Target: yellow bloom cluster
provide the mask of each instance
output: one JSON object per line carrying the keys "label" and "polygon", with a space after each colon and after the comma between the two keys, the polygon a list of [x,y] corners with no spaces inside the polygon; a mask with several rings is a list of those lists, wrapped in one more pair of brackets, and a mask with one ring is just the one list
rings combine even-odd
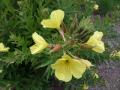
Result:
{"label": "yellow bloom cluster", "polygon": [[[90,61],[83,59],[77,59],[73,58],[66,54],[65,54],[61,57],[63,58],[58,59],[55,63],[51,65],[52,69],[55,70],[55,74],[56,78],[63,81],[68,82],[72,79],[72,76],[78,79],[82,77],[82,76],[86,70],[88,67],[88,69],[92,66],[93,66]],[[50,16],[50,19],[45,19],[41,21],[41,25],[42,24],[44,28],[54,28],[58,30],[60,30],[60,26],[63,21],[64,17],[64,11],[58,9],[58,10],[53,11]],[[101,41],[103,34],[104,33],[100,32],[96,31],[89,39],[85,44],[86,44],[92,47],[92,50],[97,51],[95,52],[101,53],[105,51],[104,43]],[[34,34],[32,36],[35,43],[35,45],[31,46],[30,49],[32,54],[34,54],[39,53],[49,45],[43,38],[36,33],[32,33]]]}
{"label": "yellow bloom cluster", "polygon": [[[66,54],[65,54],[53,64],[51,66],[54,71],[55,69],[55,74],[56,78],[63,81],[68,82],[73,78],[71,77],[74,77],[78,79],[81,78],[86,70],[87,69],[88,69],[92,66],[93,66],[90,61],[83,59],[77,59],[73,58],[70,56]],[[64,11],[58,9],[58,10],[53,11],[50,16],[50,19],[45,19],[41,21],[41,25],[42,24],[44,28],[54,28],[58,30],[60,30],[60,26],[63,21],[64,17]],[[86,44],[92,47],[92,50],[96,52],[101,53],[105,51],[104,43],[103,43],[101,39],[102,39],[103,33],[98,31],[96,31],[89,39],[85,44]],[[35,44],[30,47],[31,54],[35,54],[40,53],[46,48],[49,46],[49,45],[43,37],[38,34],[39,33],[34,32],[32,35],[32,38]],[[9,47],[5,47],[3,43],[0,43],[0,52],[7,52],[9,49]],[[63,36],[63,33],[62,34]]]}

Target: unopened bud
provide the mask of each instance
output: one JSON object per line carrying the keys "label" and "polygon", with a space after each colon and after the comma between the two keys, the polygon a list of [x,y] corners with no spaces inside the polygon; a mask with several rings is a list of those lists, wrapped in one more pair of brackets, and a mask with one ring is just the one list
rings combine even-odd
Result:
{"label": "unopened bud", "polygon": [[88,49],[92,49],[94,47],[87,44],[83,44],[82,43],[81,48]]}
{"label": "unopened bud", "polygon": [[63,47],[59,44],[55,44],[57,45],[54,45],[52,50],[49,52],[57,52],[58,51]]}

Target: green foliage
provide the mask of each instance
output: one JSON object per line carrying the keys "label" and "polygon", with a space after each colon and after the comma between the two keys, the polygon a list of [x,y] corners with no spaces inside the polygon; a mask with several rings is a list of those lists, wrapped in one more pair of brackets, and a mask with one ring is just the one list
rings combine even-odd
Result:
{"label": "green foliage", "polygon": [[86,17],[88,18],[83,18],[80,22],[80,27],[86,30],[96,31],[95,30],[95,29],[90,17]]}
{"label": "green foliage", "polygon": [[[86,71],[85,75],[79,80],[74,79],[69,83],[64,83],[59,81],[54,78],[53,72],[51,68],[51,64],[55,62],[56,60],[62,56],[64,51],[65,51],[70,54],[83,58],[90,60],[94,65],[99,65],[100,62],[104,62],[104,60],[109,59],[109,55],[108,51],[102,54],[98,54],[92,51],[87,49],[87,50],[80,47],[80,44],[87,41],[89,37],[93,34],[93,32],[97,30],[99,31],[103,31],[105,35],[109,36],[109,33],[111,28],[113,24],[119,16],[120,8],[119,10],[120,5],[117,7],[119,0],[111,1],[107,0],[92,0],[94,1],[88,0],[33,0],[0,0],[0,42],[4,42],[5,46],[9,46],[10,47],[10,51],[6,53],[0,53],[0,86],[4,90],[9,90],[7,89],[15,90],[13,89],[20,90],[53,90],[52,83],[54,83],[54,81],[57,81],[56,85],[57,84],[63,85],[64,88],[65,86],[65,90],[82,90],[83,84],[85,83],[89,85],[96,85],[96,83],[101,82],[99,83],[103,82],[99,79],[95,79],[94,74],[97,72],[96,67]],[[64,10],[65,14],[65,17],[64,22],[66,27],[66,31],[65,35],[68,40],[68,42],[64,44],[62,39],[57,31],[48,29],[44,29],[40,24],[41,20],[45,18],[48,18],[51,11],[55,10],[56,9],[60,9]],[[57,52],[53,53],[48,53],[49,49],[44,50],[41,54],[31,55],[29,48],[33,43],[32,36],[31,36],[33,32],[37,32],[38,33],[45,38],[46,41],[52,44],[59,44],[63,45],[63,48]],[[94,12],[93,7],[95,3],[98,3],[100,8],[100,12],[97,17],[93,15]],[[114,10],[115,13],[112,13],[113,17],[112,15],[110,18],[109,13]],[[101,13],[105,17],[100,17]],[[69,41],[72,42],[73,40],[73,44],[70,44]],[[115,7],[113,7],[112,3],[113,1],[113,3]],[[75,43],[77,42],[78,44]]]}

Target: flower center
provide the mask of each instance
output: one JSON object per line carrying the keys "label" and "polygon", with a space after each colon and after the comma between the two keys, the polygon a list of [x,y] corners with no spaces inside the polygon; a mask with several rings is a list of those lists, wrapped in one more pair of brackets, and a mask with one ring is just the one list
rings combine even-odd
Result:
{"label": "flower center", "polygon": [[69,60],[64,61],[67,63],[69,63]]}

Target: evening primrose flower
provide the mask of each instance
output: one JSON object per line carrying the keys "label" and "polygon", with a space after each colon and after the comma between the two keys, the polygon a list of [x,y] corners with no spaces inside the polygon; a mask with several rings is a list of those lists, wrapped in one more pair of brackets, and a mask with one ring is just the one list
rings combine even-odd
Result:
{"label": "evening primrose flower", "polygon": [[103,53],[105,50],[104,42],[101,40],[103,36],[103,33],[101,32],[98,31],[94,32],[94,33],[89,39],[86,43],[88,45],[92,46],[92,50],[99,53]]}
{"label": "evening primrose flower", "polygon": [[8,52],[10,48],[9,47],[5,47],[3,43],[0,43],[0,52]]}
{"label": "evening primrose flower", "polygon": [[43,37],[39,35],[35,32],[32,34],[33,41],[34,39],[35,44],[30,47],[31,54],[36,54],[41,52],[46,48],[47,48],[49,44],[45,41]]}
{"label": "evening primrose flower", "polygon": [[51,66],[54,71],[55,69],[55,74],[56,78],[65,82],[69,82],[72,78],[72,76],[78,79],[81,78],[87,68],[86,64],[84,64],[84,62],[80,60],[76,59],[73,58],[66,54],[65,54],[61,57],[63,58],[61,58],[56,61],[57,62],[51,65]]}
{"label": "evening primrose flower", "polygon": [[60,28],[60,26],[64,18],[64,11],[63,11],[59,9],[57,10],[52,11],[51,16],[50,14],[50,19],[44,19],[41,21],[41,25],[42,24],[44,28],[54,28],[59,30]]}

